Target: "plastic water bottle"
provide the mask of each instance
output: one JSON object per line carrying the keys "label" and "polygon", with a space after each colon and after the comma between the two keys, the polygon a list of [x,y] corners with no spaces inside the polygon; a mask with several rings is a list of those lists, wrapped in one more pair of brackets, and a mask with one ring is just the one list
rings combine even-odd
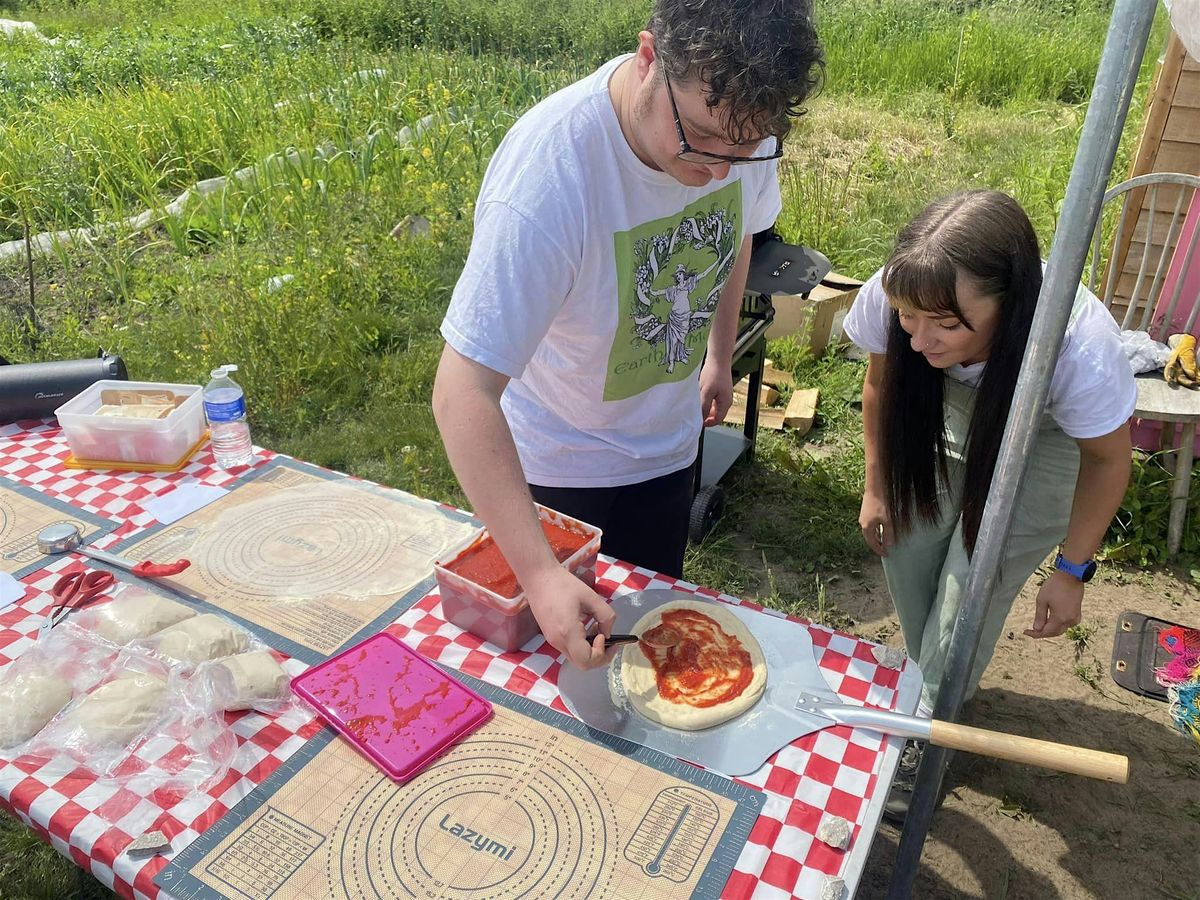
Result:
{"label": "plastic water bottle", "polygon": [[229,377],[229,373],[237,371],[237,365],[224,365],[211,371],[211,380],[203,390],[203,404],[210,431],[211,443],[217,463],[221,468],[227,469],[248,464],[254,457],[249,427],[247,421],[243,389]]}

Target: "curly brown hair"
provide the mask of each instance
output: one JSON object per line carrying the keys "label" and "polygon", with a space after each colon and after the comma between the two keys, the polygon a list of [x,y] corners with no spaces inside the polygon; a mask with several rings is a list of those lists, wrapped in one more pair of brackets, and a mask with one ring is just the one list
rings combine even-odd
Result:
{"label": "curly brown hair", "polygon": [[723,113],[727,135],[732,144],[748,143],[769,133],[781,139],[789,132],[792,118],[804,114],[803,102],[817,93],[824,82],[824,55],[813,21],[811,0],[655,0],[647,30],[654,35],[658,61],[675,82],[697,81],[705,87],[710,109],[727,102]]}

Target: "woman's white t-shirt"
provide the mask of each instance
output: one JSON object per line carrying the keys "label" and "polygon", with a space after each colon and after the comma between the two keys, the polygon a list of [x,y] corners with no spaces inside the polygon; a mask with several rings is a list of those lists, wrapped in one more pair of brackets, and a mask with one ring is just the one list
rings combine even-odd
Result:
{"label": "woman's white t-shirt", "polygon": [[[1088,439],[1110,434],[1129,419],[1135,408],[1137,392],[1131,368],[1120,342],[1120,332],[1114,319],[1098,298],[1081,285],[1078,291],[1050,386],[1047,410],[1064,433],[1075,439]],[[881,284],[881,268],[861,288],[843,325],[846,336],[866,352],[885,354],[893,312]],[[968,366],[953,365],[945,370],[948,377],[973,387],[979,383],[986,361]]]}

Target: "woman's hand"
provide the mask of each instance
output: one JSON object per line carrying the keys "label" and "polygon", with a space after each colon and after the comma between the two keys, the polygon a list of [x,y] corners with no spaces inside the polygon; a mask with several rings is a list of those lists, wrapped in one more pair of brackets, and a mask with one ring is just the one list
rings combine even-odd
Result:
{"label": "woman's hand", "polygon": [[1066,572],[1056,571],[1043,584],[1038,593],[1033,627],[1024,631],[1025,635],[1035,638],[1044,638],[1057,636],[1081,621],[1082,602],[1084,593],[1084,584]]}
{"label": "woman's hand", "polygon": [[886,558],[888,549],[895,544],[894,536],[885,501],[882,496],[869,493],[864,493],[860,512],[859,523],[866,545],[878,556]]}

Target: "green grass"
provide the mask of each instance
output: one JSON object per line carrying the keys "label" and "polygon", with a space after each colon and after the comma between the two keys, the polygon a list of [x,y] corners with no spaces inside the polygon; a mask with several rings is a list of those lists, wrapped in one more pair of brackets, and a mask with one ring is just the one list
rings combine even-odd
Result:
{"label": "green grass", "polygon": [[850,628],[854,623],[825,600],[825,587],[830,580],[859,572],[868,554],[856,523],[861,499],[863,460],[861,422],[858,409],[865,364],[848,361],[833,353],[814,358],[793,339],[769,342],[769,351],[775,367],[795,374],[797,388],[817,387],[820,391],[818,416],[811,431],[801,439],[788,432],[759,431],[754,464],[737,466],[725,480],[726,512],[703,544],[689,548],[684,573],[690,580],[742,596],[750,596],[771,607],[839,627]]}
{"label": "green grass", "polygon": [[[1140,568],[1168,563],[1167,538],[1170,514],[1173,474],[1165,468],[1162,453],[1147,454],[1137,453],[1134,458],[1130,483],[1121,507],[1109,531],[1104,553],[1106,559],[1116,562],[1130,563]],[[1181,542],[1179,564],[1184,566],[1192,564],[1200,558],[1200,528],[1195,525],[1195,511],[1200,509],[1200,465],[1191,479],[1187,508],[1191,513],[1190,527],[1185,527]],[[1200,577],[1192,573],[1191,579],[1200,585]]]}
{"label": "green grass", "polygon": [[35,833],[19,821],[0,810],[0,897],[4,900],[102,900],[116,896],[97,881],[61,856]]}
{"label": "green grass", "polygon": [[[88,246],[63,245],[34,264],[36,323],[28,316],[28,285],[22,260],[0,263],[0,354],[19,361],[90,356],[100,347],[122,354],[137,379],[200,382],[215,363],[240,362],[256,441],[287,453],[432,498],[465,503],[446,460],[428,407],[441,317],[469,244],[473,203],[486,163],[511,122],[538,99],[631,45],[650,8],[646,0],[253,0],[239,5],[205,0],[0,0],[0,16],[32,20],[64,42],[51,46],[29,38],[0,45],[0,242],[20,238],[27,218],[35,232],[96,225],[162,206],[198,180],[226,175],[289,149],[296,151],[138,235],[117,231]],[[1026,206],[1048,249],[1107,25],[1107,0],[821,0],[817,6],[829,63],[827,87],[791,135],[782,169],[784,236],[826,251],[840,271],[864,277],[886,258],[897,229],[933,196],[980,184],[1010,191]],[[845,628],[854,625],[826,600],[826,585],[866,564],[867,556],[856,524],[862,480],[861,424],[857,407],[863,366],[834,356],[812,359],[792,341],[770,347],[775,363],[821,391],[818,422],[806,438],[762,432],[755,465],[740,467],[727,479],[728,513],[705,543],[689,550],[685,571],[690,579]],[[0,898],[107,896],[11,820],[0,818]],[[1153,510],[1126,509],[1128,557],[1156,561],[1163,489],[1152,462],[1139,469],[1137,498]],[[1152,66],[1166,31],[1160,14],[1114,174],[1123,177],[1133,152]],[[430,234],[396,240],[390,230],[408,215],[428,219]],[[409,142],[396,136],[431,115],[431,125]],[[294,280],[272,292],[267,280],[286,273]]]}
{"label": "green grass", "polygon": [[[880,2],[876,0],[817,0],[818,27],[827,50],[830,90],[902,97],[928,89],[991,105],[1020,100],[1078,103],[1090,92],[1108,19],[1110,0],[981,0]],[[422,46],[576,64],[587,68],[630,47],[633,36],[647,21],[649,0],[447,0],[434,4],[414,0],[257,0],[239,5],[237,19],[253,32],[241,38],[271,42],[269,33],[287,20],[326,40],[350,40],[368,48],[401,50]],[[173,77],[193,63],[215,61],[207,34],[221,25],[229,6],[207,0],[57,0],[9,1],[0,10],[37,20],[50,35],[83,36],[83,47],[60,50],[80,66],[77,73],[63,73],[67,83],[85,88],[101,73],[124,82],[148,75]],[[107,45],[111,54],[89,52]],[[162,41],[169,34],[174,48]]]}

